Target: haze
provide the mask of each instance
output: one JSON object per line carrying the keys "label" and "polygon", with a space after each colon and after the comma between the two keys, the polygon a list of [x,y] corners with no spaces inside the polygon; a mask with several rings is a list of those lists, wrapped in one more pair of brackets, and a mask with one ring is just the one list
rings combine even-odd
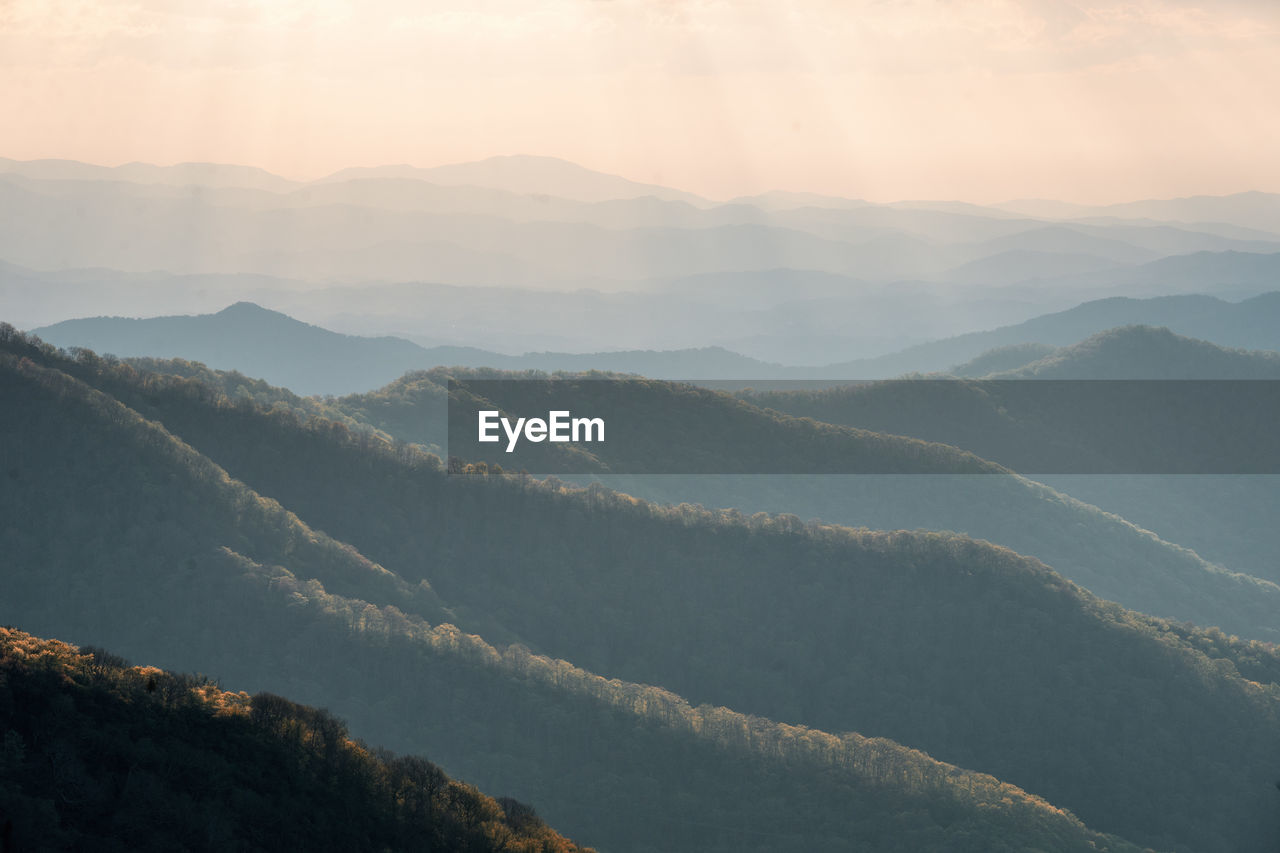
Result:
{"label": "haze", "polygon": [[1280,75],[1280,6],[1267,2],[1198,3],[1192,0],[876,2],[541,2],[240,2],[7,0],[0,8],[0,110],[12,118],[0,132],[0,155],[18,159],[57,157],[100,163],[209,161],[253,164],[294,178],[314,178],[352,164],[407,163],[423,167],[513,152],[556,156],[639,181],[668,184],[720,199],[777,188],[880,200],[948,197],[984,203],[1034,196],[1089,203],[1280,188],[1280,118],[1273,92]]}

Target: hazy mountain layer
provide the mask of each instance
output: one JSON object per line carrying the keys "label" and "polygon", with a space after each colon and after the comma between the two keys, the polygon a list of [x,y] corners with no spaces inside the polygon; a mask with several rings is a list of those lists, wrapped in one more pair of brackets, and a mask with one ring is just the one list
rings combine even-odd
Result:
{"label": "hazy mountain layer", "polygon": [[[1236,339],[1262,340],[1266,346],[1280,347],[1268,324],[1280,303],[1270,295],[1235,304],[1200,296],[1149,300],[1105,300],[1015,326],[933,343],[874,360],[807,368],[784,367],[713,347],[694,350],[585,353],[543,352],[512,355],[456,346],[421,347],[402,339],[340,335],[244,302],[210,315],[142,319],[90,318],[65,322],[35,330],[41,337],[61,346],[79,346],[122,356],[179,357],[242,372],[303,393],[352,393],[389,383],[408,370],[447,365],[523,370],[570,370],[601,369],[660,378],[704,379],[873,378],[917,370],[941,371],[953,366],[963,374],[977,374],[973,366],[955,364],[957,358],[977,358],[973,350],[991,344],[1048,354],[1046,347],[1071,344],[1115,318],[1150,317],[1178,328],[1194,326],[1204,329],[1211,340]],[[1241,359],[1224,355],[1210,368],[1202,356],[1191,353],[1167,360],[1153,341],[1129,354],[1129,360],[1146,351],[1149,367],[1136,374],[1156,378],[1240,377],[1270,375],[1266,366],[1245,370]],[[1018,356],[1012,361],[991,362],[983,370],[1019,368],[1034,359]],[[786,315],[785,309],[774,307],[769,313]],[[1080,327],[1088,331],[1068,340]]]}
{"label": "hazy mountain layer", "polygon": [[779,365],[768,364],[714,347],[680,351],[643,351],[579,354],[546,352],[513,356],[462,347],[423,347],[395,337],[370,338],[337,334],[249,303],[238,303],[212,315],[147,318],[92,318],[70,320],[34,331],[40,338],[59,346],[85,348],[122,357],[180,358],[270,381],[301,394],[343,394],[383,386],[411,370],[453,364],[512,369],[571,370],[600,369],[660,376],[776,376],[784,372]]}
{"label": "hazy mountain layer", "polygon": [[1274,351],[1227,349],[1212,343],[1175,334],[1168,329],[1145,326],[1129,326],[1100,333],[1072,346],[1059,349],[1025,365],[988,374],[989,379],[1073,379],[1096,380],[1135,379],[1190,380],[1214,379],[1230,380],[1280,379],[1280,354]]}
{"label": "hazy mountain layer", "polygon": [[[398,167],[352,170],[306,185],[240,167],[197,164],[160,168],[138,163],[111,169],[58,161],[0,162],[0,260],[41,272],[3,277],[3,313],[30,326],[97,313],[208,311],[213,287],[225,293],[221,303],[266,299],[263,288],[284,291],[338,284],[479,285],[557,291],[587,323],[522,298],[514,318],[500,309],[487,326],[466,314],[488,301],[481,295],[455,313],[423,296],[388,309],[355,293],[296,297],[279,292],[265,304],[344,331],[396,335],[498,351],[698,348],[715,344],[762,360],[793,365],[835,363],[892,352],[910,344],[1007,324],[1098,296],[1207,292],[1238,298],[1275,288],[1280,235],[1236,225],[1118,218],[1054,221],[971,205],[926,202],[879,205],[826,199],[769,197],[718,204],[670,189],[639,184],[548,158],[510,157],[427,170]],[[150,303],[121,286],[120,270],[135,276],[203,276],[182,298],[149,286]],[[118,298],[59,281],[56,296],[34,286],[53,271],[89,269]],[[978,353],[969,352],[934,363],[847,365],[866,376],[948,366]],[[747,307],[761,278],[774,278],[775,317],[763,306]],[[804,296],[804,278],[844,279],[843,287]],[[701,287],[699,276],[741,283],[742,295]],[[633,294],[624,306],[583,289]],[[1224,344],[1259,346],[1184,329]],[[692,292],[671,303],[673,287]],[[1158,322],[1150,317],[1108,322]]]}
{"label": "hazy mountain layer", "polygon": [[1128,219],[1149,219],[1195,223],[1211,222],[1226,223],[1280,234],[1280,195],[1261,192],[1244,192],[1225,196],[1194,196],[1182,198],[1158,200],[1145,200],[1101,206],[1085,206],[1045,200],[1023,200],[997,205],[1002,209],[1026,215],[1056,218],[1109,217]]}
{"label": "hazy mountain layer", "polygon": [[1117,327],[1129,325],[1163,326],[1178,334],[1209,341],[1220,346],[1280,351],[1280,293],[1271,292],[1235,303],[1204,295],[1169,296],[1140,299],[1117,297],[1083,303],[1071,309],[1034,318],[1018,324],[922,344],[890,355],[829,366],[823,369],[820,375],[848,378],[883,378],[911,372],[937,372],[967,361],[995,348],[1031,343],[1058,347],[1072,345],[1087,337]]}
{"label": "hazy mountain layer", "polygon": [[67,321],[40,330],[36,333],[56,346],[78,346],[122,357],[139,356],[178,357],[268,380],[303,394],[341,393],[379,383],[424,363],[430,358],[424,349],[408,341],[392,337],[370,338],[343,335],[310,325],[248,303],[238,303],[211,315],[160,317],[147,319],[95,318]]}

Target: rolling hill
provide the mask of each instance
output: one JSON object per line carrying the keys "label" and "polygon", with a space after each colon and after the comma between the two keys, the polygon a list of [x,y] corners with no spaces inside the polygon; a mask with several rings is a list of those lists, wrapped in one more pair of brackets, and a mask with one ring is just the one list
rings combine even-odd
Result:
{"label": "rolling hill", "polygon": [[[1251,638],[1272,639],[1278,627],[1267,608],[1280,605],[1274,585],[1224,570],[1175,544],[1178,530],[1162,526],[1168,539],[1161,539],[1123,519],[1021,477],[943,474],[966,464],[956,452],[933,447],[925,457],[906,440],[881,445],[888,454],[873,460],[867,469],[884,473],[889,459],[915,460],[912,476],[845,475],[863,445],[856,434],[843,437],[840,444],[814,440],[824,433],[801,421],[779,423],[751,407],[727,407],[714,395],[671,397],[657,384],[629,386],[630,406],[644,425],[647,412],[663,412],[663,424],[682,425],[677,453],[658,432],[626,442],[582,447],[591,459],[538,458],[552,470],[597,472],[586,477],[650,500],[737,508],[743,512],[787,512],[837,523],[876,528],[958,530],[1037,557],[1103,597],[1146,612],[1218,626]],[[1062,402],[1035,396],[1022,402],[1030,420],[1025,423],[999,411],[999,400],[974,385],[890,383],[861,391],[758,393],[745,399],[799,415],[891,432],[977,448],[1011,464],[1019,459],[1011,450],[1076,471],[1107,460],[1083,449],[1069,427],[1082,413],[1068,402],[1064,424],[1046,429],[1039,419],[1046,406],[1063,408]],[[515,376],[511,374],[434,371],[409,375],[378,392],[341,398],[333,406],[355,421],[369,424],[402,440],[446,447],[446,378]],[[865,400],[881,418],[859,420],[836,403]],[[510,468],[514,465],[499,451],[480,457]],[[1254,572],[1276,582],[1280,577],[1268,565]],[[590,410],[599,405],[580,392],[573,396]],[[661,467],[646,470],[642,446]],[[1171,448],[1158,445],[1159,460],[1170,461]],[[504,397],[495,401],[503,409],[517,399]],[[688,476],[694,470],[718,472],[714,475]],[[840,464],[833,464],[831,453],[845,454]],[[939,426],[939,406],[949,413]],[[1128,432],[1144,448],[1150,443]],[[1005,392],[1019,384],[1002,383]]]}
{"label": "rolling hill", "polygon": [[449,778],[435,765],[415,757],[396,757],[351,740],[343,723],[323,710],[305,707],[266,692],[251,696],[222,690],[208,679],[134,666],[100,649],[84,649],[0,627],[0,724],[6,728],[0,758],[0,814],[5,848],[23,850],[66,848],[110,851],[180,849],[436,850],[443,849],[523,853],[568,853],[582,849],[548,828],[530,807],[509,798],[497,801]]}
{"label": "rolling hill", "polygon": [[523,195],[544,195],[589,202],[650,197],[705,206],[710,203],[694,194],[656,185],[640,183],[586,168],[560,158],[518,155],[492,157],[479,161],[426,168],[417,168],[406,165],[344,169],[324,179],[319,183],[327,183],[367,177],[408,179],[445,186],[470,186],[501,190]]}
{"label": "rolling hill", "polygon": [[[1280,538],[1269,521],[1280,509],[1280,483],[1275,476],[1049,476],[1039,478],[1058,489],[1116,513],[1167,538],[1174,538],[1211,560],[1256,576],[1280,580],[1274,556],[1280,546]],[[1147,376],[1244,378],[1276,378],[1278,360],[1274,352],[1249,352],[1219,348],[1204,342],[1180,338],[1164,330],[1118,330],[1101,334],[1079,344],[1044,354],[1043,360],[1022,357],[1023,365],[981,359],[964,369],[980,375],[1040,378],[1057,376],[1103,378]],[[1006,373],[993,373],[987,368],[1008,369]]]}
{"label": "rolling hill", "polygon": [[[1113,463],[1129,463],[1156,455],[1177,456],[1179,431],[1155,427],[1123,450],[1117,449],[1113,414],[1071,404],[1077,389],[1059,383],[1060,395],[1021,382],[998,381],[950,385],[954,397],[947,406],[939,393],[905,394],[910,385],[837,390],[820,393],[765,393],[751,398],[759,403],[799,415],[953,444],[1017,469],[1028,459],[1043,464],[1051,447],[1060,453],[1058,471],[1067,472],[1098,461],[1100,452],[1113,457]],[[1255,576],[1280,582],[1280,571],[1274,558],[1280,540],[1269,522],[1280,506],[1280,478],[1264,475],[1246,457],[1242,475],[1174,474],[1171,466],[1164,475],[1041,474],[1036,479],[1133,522],[1167,539],[1192,548],[1206,559]],[[1034,358],[1044,348],[1018,347],[993,351],[951,372],[1037,378],[1200,377],[1274,379],[1278,373],[1275,353],[1229,350],[1172,334],[1166,330],[1134,327],[1107,331],[1073,346],[1052,350],[1042,361]],[[1208,435],[1220,436],[1219,448],[1231,453],[1234,432],[1244,421],[1207,406],[1202,412],[1179,408],[1178,419],[1201,423]],[[1059,396],[1055,419],[1043,419],[1044,405],[1029,402],[1047,396]],[[1261,397],[1250,405],[1251,411],[1266,402]],[[1131,408],[1134,401],[1123,401],[1117,409]],[[992,373],[991,368],[1014,368]]]}
{"label": "rolling hill", "polygon": [[1130,326],[1100,332],[1072,346],[1061,348],[1025,365],[987,374],[988,379],[1059,379],[1092,380],[1143,379],[1184,380],[1237,380],[1280,379],[1280,352],[1261,350],[1228,349],[1209,342],[1178,335],[1163,327]]}
{"label": "rolling hill", "polygon": [[[1280,379],[1280,353],[1233,350],[1173,334],[1169,329],[1132,326],[1107,331],[1018,367],[971,380],[930,377],[817,389],[766,391],[739,395],[759,405],[814,420],[952,444],[1025,474],[1099,473],[1216,474],[1276,474],[1275,442],[1271,440],[1270,412],[1278,403],[1273,382]],[[999,359],[1025,351],[995,350],[989,357]]]}
{"label": "rolling hill", "polygon": [[298,321],[250,303],[237,303],[211,315],[140,318],[91,318],[67,321],[38,330],[35,334],[59,346],[78,346],[122,357],[139,356],[178,357],[266,379],[302,394],[343,393],[384,383],[410,369],[426,364],[426,350],[404,339],[350,337]]}
{"label": "rolling hill", "polygon": [[[350,546],[295,542],[300,559],[270,550],[276,529],[229,496],[252,493],[153,422],[52,367],[7,355],[2,366],[5,399],[21,403],[1,414],[7,478],[20,486],[0,492],[7,524],[2,530],[11,593],[0,602],[0,619],[83,641],[93,638],[129,655],[167,666],[176,660],[252,690],[285,693],[351,719],[352,731],[400,750],[429,751],[451,773],[532,802],[552,823],[612,850],[811,850],[832,843],[862,843],[880,849],[1130,849],[1124,842],[1089,831],[1076,818],[997,780],[929,759],[926,755],[877,738],[828,734],[811,725],[785,725],[713,704],[694,706],[658,687],[602,678],[517,644],[499,650],[449,624],[427,624],[420,615],[435,604],[394,596],[399,585],[365,584],[369,599],[330,593],[305,556],[318,547],[346,554],[357,565],[368,565]],[[601,496],[566,494],[513,480],[451,479],[429,457],[313,421],[302,433],[278,412],[197,403],[190,413],[225,428],[224,416],[247,418],[267,433],[282,427],[301,456],[288,452],[284,464],[307,454],[308,439],[337,440],[338,464],[353,450],[374,470],[388,463],[406,465],[410,480],[396,486],[462,489],[452,500],[400,503],[406,522],[421,527],[419,512],[452,512],[470,507],[471,527],[458,542],[501,544],[473,525],[491,516],[474,501],[524,499],[564,517],[586,519],[582,511]],[[197,402],[207,387],[187,380],[135,385],[134,393],[154,394],[153,407]],[[460,581],[474,559],[453,546],[421,551],[404,539],[407,566],[409,553]],[[793,535],[785,521],[756,528],[732,523],[732,554],[757,535],[786,549]],[[566,626],[551,614],[575,602],[524,596],[526,613],[545,627]],[[1247,698],[1235,711],[1223,711],[1237,725],[1264,707]],[[488,622],[510,618],[509,602],[475,608]],[[349,507],[371,498],[362,482],[346,477]],[[1188,645],[1168,659],[1175,666],[1205,666]],[[390,517],[383,543],[393,547],[406,528]],[[868,555],[898,547],[892,538],[865,540]],[[98,379],[128,385],[130,373],[109,367]],[[239,552],[275,554],[285,566],[262,565]],[[715,531],[696,524],[692,535],[717,549]],[[674,531],[687,525],[661,512],[651,519]],[[222,491],[191,500],[211,477]],[[635,646],[630,632],[613,635],[620,647]],[[1247,667],[1242,650],[1216,644]],[[617,516],[624,528],[650,514]],[[720,692],[710,681],[699,692]]]}
{"label": "rolling hill", "polygon": [[1039,200],[1022,200],[996,205],[1002,209],[1026,215],[1060,218],[1077,218],[1087,216],[1104,216],[1132,219],[1147,218],[1191,223],[1204,222],[1221,222],[1280,234],[1280,195],[1254,191],[1221,196],[1195,196],[1171,199],[1146,200],[1094,207]]}
{"label": "rolling hill", "polygon": [[[1268,294],[1235,304],[1204,296],[1171,297],[1149,300],[1107,299],[999,329],[927,343],[893,355],[817,367],[789,367],[744,356],[721,348],[574,353],[548,351],[509,355],[471,347],[441,346],[424,347],[395,337],[368,338],[331,332],[250,303],[238,303],[211,315],[146,318],[84,318],[35,329],[33,333],[61,347],[79,346],[119,356],[179,357],[261,378],[301,393],[353,394],[385,385],[410,370],[446,365],[544,371],[597,369],[669,379],[863,379],[887,377],[920,370],[935,372],[954,367],[966,375],[975,369],[957,362],[976,359],[988,350],[1012,346],[1013,362],[999,362],[1003,370],[1023,366],[1033,359],[1020,361],[1024,346],[1046,355],[1047,347],[1070,346],[1093,334],[1140,321],[1169,327],[1175,332],[1188,327],[1204,329],[1203,339],[1231,347],[1234,341],[1263,341],[1262,348],[1280,347],[1272,328],[1280,307],[1280,294]],[[1266,366],[1250,374],[1238,360],[1212,369],[1211,374],[1237,377],[1270,375]],[[1171,362],[1149,377],[1199,378],[1203,373],[1179,373]],[[1204,359],[1189,354],[1179,363],[1194,371]],[[770,313],[785,314],[787,309],[775,306]],[[625,304],[615,308],[625,314]]]}
{"label": "rolling hill", "polygon": [[892,354],[826,366],[814,375],[851,379],[885,378],[915,372],[938,372],[972,359],[992,349],[1023,344],[1069,346],[1108,329],[1131,325],[1163,326],[1180,335],[1206,340],[1221,346],[1268,350],[1280,350],[1280,339],[1275,330],[1280,327],[1280,293],[1270,292],[1235,303],[1205,295],[1186,295],[1145,298],[1114,297],[1087,302],[1067,310],[1039,316],[1021,323],[921,344]]}
{"label": "rolling hill", "polygon": [[217,369],[232,370],[288,388],[299,394],[349,394],[386,385],[411,370],[444,365],[461,365],[517,370],[566,370],[601,369],[660,377],[736,377],[777,376],[784,369],[716,347],[689,350],[586,353],[544,352],[508,355],[467,347],[442,346],[423,347],[400,338],[348,336],[305,323],[251,303],[236,303],[214,314],[147,318],[100,317],[71,320],[35,330],[34,334],[58,346],[85,348],[122,357],[160,357],[197,361]]}
{"label": "rolling hill", "polygon": [[955,365],[944,372],[950,375],[965,378],[981,378],[996,372],[1016,369],[1037,361],[1056,352],[1059,348],[1047,344],[1033,343],[1007,345],[991,349],[961,364]]}
{"label": "rolling hill", "polygon": [[[1177,531],[1160,524],[1167,540],[1163,542],[1119,520],[1017,480],[837,478],[815,480],[800,475],[832,471],[817,445],[761,468],[762,452],[775,456],[776,439],[746,446],[731,442],[696,460],[697,470],[789,472],[792,476],[743,481],[732,478],[612,477],[605,482],[651,499],[675,502],[692,500],[711,506],[737,506],[745,511],[791,512],[835,522],[880,527],[962,530],[1039,557],[1102,596],[1148,612],[1220,626],[1246,636],[1268,638],[1276,628],[1263,603],[1271,599],[1270,586],[1260,591],[1252,581],[1215,570],[1193,554],[1168,545],[1167,537],[1177,538]],[[443,373],[406,377],[379,393],[351,396],[323,414],[372,425],[404,440],[445,448]],[[1004,420],[983,424],[976,444],[973,436],[956,431],[967,421],[955,417],[946,429],[922,432],[919,424],[892,418],[864,422],[873,429],[900,434],[912,434],[965,447],[1007,463],[1018,463],[1018,456],[1008,456],[1010,448],[1028,447],[1035,458],[1044,459],[1045,447],[1072,448],[1077,440],[1059,429],[1048,439],[1042,429],[1014,438]],[[634,456],[552,469],[643,472],[644,459]],[[851,423],[846,413],[804,410],[795,412],[837,423]],[[692,460],[672,460],[668,452],[658,449],[669,470],[692,472]],[[1227,563],[1277,581],[1280,576],[1253,560],[1243,565]],[[252,382],[237,380],[232,397],[261,395]],[[1081,461],[1068,452],[1057,471],[1083,470]],[[1096,532],[1086,541],[1071,532],[1082,523]],[[1170,578],[1179,577],[1187,592],[1173,593]],[[684,419],[697,425],[707,412],[694,412]],[[756,436],[760,431],[740,422],[737,426]],[[724,427],[714,427],[704,435],[721,436]],[[639,406],[670,406],[655,399]],[[989,403],[983,398],[974,400],[980,411]],[[764,399],[767,405],[786,409],[785,404]],[[933,418],[917,408],[913,417]],[[1001,512],[986,512],[988,506],[1002,506]],[[304,411],[297,400],[286,405]]]}
{"label": "rolling hill", "polygon": [[[655,506],[597,487],[580,491],[512,476],[452,476],[412,448],[251,405],[229,405],[192,380],[145,379],[116,364],[59,361],[53,352],[37,354],[129,399],[240,478],[389,567],[408,585],[425,579],[462,624],[508,632],[508,642],[635,684],[659,685],[691,701],[827,731],[890,737],[950,762],[990,773],[1073,810],[1091,825],[1155,847],[1209,850],[1268,849],[1274,843],[1275,689],[1280,663],[1268,647],[1136,614],[1098,600],[1033,560],[954,534],[862,532],[778,517]],[[443,701],[458,694],[386,663],[395,611],[333,597],[305,577],[254,566],[224,550],[196,560],[178,577],[147,559],[148,551],[86,561],[97,571],[70,581],[64,575],[85,558],[71,549],[51,560],[20,538],[5,544],[19,565],[39,560],[46,569],[29,577],[26,600],[34,630],[66,636],[89,629],[132,657],[159,636],[188,666],[333,707],[388,746],[435,755],[450,772],[536,803],[551,823],[594,845],[604,842],[563,813],[565,789],[550,785],[538,795],[491,779],[529,772],[528,735],[467,757],[463,748],[387,737],[375,722],[409,737],[423,721],[418,697],[387,686],[411,683]],[[115,516],[80,507],[94,492],[52,489],[27,473],[42,460],[31,445],[76,449],[78,424],[61,406],[78,404],[73,379],[65,392],[19,408],[29,420],[9,427],[5,445],[15,449],[23,499],[6,510],[20,530],[80,521],[60,539],[115,548],[117,529],[150,528],[158,506],[181,506],[155,476],[149,489],[114,495]],[[149,573],[116,592],[148,618],[122,617],[94,577],[113,563]],[[129,484],[131,478],[97,473],[106,453],[73,454],[60,480]],[[376,644],[381,665],[335,640],[306,614],[315,612]],[[492,705],[526,717],[512,732],[548,731],[517,697],[483,688]],[[850,825],[825,823],[797,835],[797,849],[812,849],[820,838],[852,838]],[[437,642],[480,660],[495,660],[484,648],[445,631]],[[234,637],[258,652],[207,644],[215,625],[237,625]],[[631,806],[657,816],[666,807],[649,793]],[[253,577],[270,595],[252,593],[228,579]],[[256,682],[270,666],[289,690]],[[774,741],[749,734],[740,740],[754,751]],[[712,821],[728,850],[743,847],[720,834],[732,822]],[[295,602],[293,611],[274,611],[266,600]],[[586,753],[610,756],[606,737]],[[590,679],[586,694],[615,695]],[[754,786],[761,776],[727,769]],[[448,720],[466,715],[452,704]]]}
{"label": "rolling hill", "polygon": [[258,168],[227,164],[201,163],[186,163],[164,166],[136,162],[113,167],[106,167],[69,160],[49,159],[22,161],[0,157],[0,173],[15,175],[38,180],[127,182],[145,185],[163,185],[181,187],[236,187],[278,192],[296,187],[297,183]]}

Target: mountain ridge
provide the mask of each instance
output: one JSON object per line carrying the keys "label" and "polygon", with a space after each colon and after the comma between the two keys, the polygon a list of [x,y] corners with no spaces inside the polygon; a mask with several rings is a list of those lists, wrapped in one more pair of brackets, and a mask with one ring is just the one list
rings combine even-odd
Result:
{"label": "mountain ridge", "polygon": [[[355,336],[331,331],[243,300],[210,314],[142,318],[100,317],[70,320],[33,330],[33,334],[63,347],[81,347],[122,357],[176,357],[262,378],[304,394],[358,392],[386,385],[410,370],[457,364],[519,370],[568,370],[594,368],[671,377],[690,375],[718,377],[728,372],[739,376],[776,375],[783,370],[779,365],[767,363],[715,346],[677,350],[627,350],[591,353],[531,352],[511,356],[477,348],[444,345],[425,347],[397,336]],[[266,338],[267,345],[245,346],[238,341]]]}
{"label": "mountain ridge", "polygon": [[396,757],[352,740],[344,724],[326,711],[300,706],[273,694],[224,691],[204,677],[167,673],[153,666],[133,666],[110,652],[41,639],[9,628],[0,628],[0,721],[6,728],[0,759],[0,803],[4,845],[19,849],[136,849],[141,836],[151,848],[186,849],[437,850],[443,848],[510,853],[589,853],[548,828],[530,807],[508,798],[497,801],[447,777],[437,766],[416,757]]}
{"label": "mountain ridge", "polygon": [[1091,380],[1129,379],[1168,379],[1187,380],[1210,379],[1280,379],[1280,351],[1220,347],[1213,343],[1176,334],[1167,328],[1142,325],[1129,325],[1099,332],[1080,342],[1045,354],[1039,359],[1020,366],[987,374],[985,379],[1068,379]]}
{"label": "mountain ridge", "polygon": [[[1280,685],[1280,662],[1269,647],[1123,610],[1100,600],[1038,562],[957,534],[860,531],[777,516],[654,505],[597,486],[584,489],[479,471],[460,477],[418,462],[414,448],[373,441],[316,419],[305,423],[252,406],[211,406],[198,384],[141,383],[120,365],[66,365],[131,397],[247,481],[396,569],[407,583],[425,577],[464,621],[486,614],[536,652],[637,684],[660,684],[689,700],[832,731],[853,730],[895,737],[944,760],[1008,777],[1091,821],[1158,847],[1177,847],[1176,837],[1194,837],[1197,850],[1259,849],[1264,798],[1270,815],[1272,749],[1271,697]],[[1174,722],[1148,710],[1152,701],[1204,709],[1207,729],[1190,738],[1169,730]],[[1233,771],[1190,801],[1181,774],[1150,764],[1171,761],[1209,773]],[[1122,693],[1120,718],[1098,717],[1087,683]],[[1141,771],[1106,745],[1119,724],[1130,756],[1142,754]],[[343,622],[377,619],[362,603],[338,604]],[[264,620],[314,646],[315,635],[264,613]],[[1122,652],[1108,646],[1115,630],[1134,644]],[[1180,804],[1177,815],[1157,808],[1171,797]],[[794,623],[808,626],[800,636],[785,629]],[[1050,759],[1079,754],[1084,764]],[[281,581],[282,596],[301,588]],[[1226,678],[1220,695],[1206,686]],[[1118,678],[1114,666],[1136,670]],[[550,811],[557,825],[574,827]],[[1217,758],[1196,758],[1206,748]]]}
{"label": "mountain ridge", "polygon": [[[31,477],[37,451],[46,453],[72,435],[95,433],[96,419],[66,418],[66,403],[86,395],[86,386],[62,378],[63,395],[28,399],[22,409],[0,413],[0,430],[34,452],[16,459],[28,515],[50,500],[62,508],[61,518],[34,511],[42,523],[97,530],[83,566],[75,556],[86,540],[52,537],[69,545],[41,558],[42,571],[21,571],[22,588],[0,603],[4,619],[67,627],[129,654],[163,662],[176,656],[253,688],[286,687],[304,701],[336,703],[368,732],[375,721],[395,746],[427,744],[474,776],[496,776],[524,797],[532,786],[560,825],[591,823],[567,798],[574,792],[615,817],[609,829],[597,819],[588,835],[605,834],[619,850],[628,831],[652,845],[666,833],[665,849],[693,850],[811,849],[825,837],[863,838],[880,848],[939,849],[963,830],[982,833],[984,849],[1019,848],[1055,832],[1066,849],[1129,849],[1124,843],[1086,832],[1074,818],[985,776],[949,768],[908,749],[880,740],[832,736],[805,726],[784,726],[718,707],[696,708],[665,691],[603,677],[512,647],[503,652],[450,626],[422,624],[412,610],[332,594],[293,557],[281,555],[295,570],[257,564],[226,547],[197,549],[175,565],[151,554],[158,537],[189,546],[164,471],[136,489],[137,475],[104,478],[118,490],[106,496],[83,486],[102,481],[113,457],[72,443],[70,464],[59,472],[60,486]],[[685,823],[707,814],[679,804],[695,791],[733,790],[727,802],[696,800],[713,810],[712,831],[685,829],[686,843],[669,837],[662,810]],[[30,543],[13,527],[0,531],[15,565],[27,565]],[[541,738],[529,737],[530,724],[538,731],[575,731],[558,760]],[[129,557],[120,532],[134,525],[154,534]],[[80,511],[99,498],[109,499],[125,518]],[[625,768],[634,765],[651,774],[670,761],[658,789]],[[768,835],[758,848],[743,845],[741,828]],[[867,811],[847,810],[851,789]],[[330,424],[315,423],[316,434],[337,435]],[[791,804],[779,794],[799,790],[801,799]],[[782,520],[769,538],[789,536]],[[5,362],[0,372],[31,370]],[[775,837],[769,827],[786,826],[784,838]],[[549,782],[563,775],[573,788]],[[252,418],[278,417],[256,409]]]}
{"label": "mountain ridge", "polygon": [[328,183],[358,177],[405,177],[443,185],[477,186],[534,195],[540,194],[553,195],[580,201],[602,201],[615,199],[652,197],[693,203],[698,206],[708,205],[708,201],[692,193],[654,184],[647,184],[591,169],[561,158],[531,155],[497,155],[485,159],[430,167],[416,167],[403,164],[373,167],[355,167],[343,169],[319,179],[314,183]]}
{"label": "mountain ridge", "polygon": [[851,378],[878,378],[914,372],[935,372],[969,360],[997,347],[1027,344],[1069,346],[1088,336],[1119,326],[1139,324],[1168,327],[1177,334],[1208,340],[1220,346],[1241,347],[1263,350],[1280,350],[1280,336],[1274,331],[1280,318],[1280,292],[1268,292],[1233,303],[1205,293],[1144,298],[1116,296],[1090,301],[1065,310],[1041,315],[1024,322],[924,343],[887,355],[822,367],[823,374]]}

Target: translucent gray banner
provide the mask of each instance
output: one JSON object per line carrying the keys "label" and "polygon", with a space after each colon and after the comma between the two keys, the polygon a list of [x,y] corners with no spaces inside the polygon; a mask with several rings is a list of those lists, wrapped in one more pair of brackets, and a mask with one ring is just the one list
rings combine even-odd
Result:
{"label": "translucent gray banner", "polygon": [[447,445],[454,471],[476,462],[534,474],[979,474],[1016,472],[1026,474],[1280,474],[1280,380],[950,380],[916,379],[842,383],[782,382],[695,382],[569,377],[548,379],[450,380]]}

